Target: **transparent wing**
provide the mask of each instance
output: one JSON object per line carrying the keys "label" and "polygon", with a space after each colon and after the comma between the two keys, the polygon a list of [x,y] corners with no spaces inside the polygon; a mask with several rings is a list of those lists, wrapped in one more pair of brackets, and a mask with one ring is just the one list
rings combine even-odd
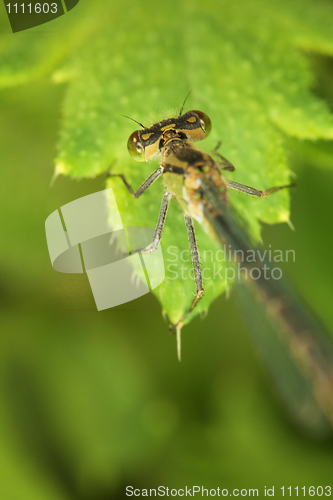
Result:
{"label": "transparent wing", "polygon": [[[242,306],[246,313],[246,321],[250,324],[253,335],[275,383],[292,414],[304,428],[313,433],[324,435],[333,430],[333,339],[326,332],[309,308],[283,280],[274,279],[270,274],[271,264],[263,261],[253,263],[246,260],[241,262],[243,269],[243,284],[239,288],[237,293]],[[205,220],[209,230],[222,245],[227,244],[235,257],[233,261],[237,264],[238,255],[232,252],[240,249],[245,254],[253,247],[246,234],[226,204],[224,198],[211,181],[206,181],[202,186],[202,192],[207,201],[204,211]],[[262,271],[254,280],[250,276],[250,271],[254,266]],[[267,269],[263,272],[265,264]]]}
{"label": "transparent wing", "polygon": [[286,342],[281,337],[279,322],[267,312],[265,308],[259,305],[249,288],[240,282],[233,290],[238,302],[247,327],[254,341],[256,350],[263,361],[267,371],[292,420],[296,421],[304,432],[318,438],[323,438],[332,435],[332,427],[318,404],[313,392],[313,387],[311,379],[305,375],[296,362]]}

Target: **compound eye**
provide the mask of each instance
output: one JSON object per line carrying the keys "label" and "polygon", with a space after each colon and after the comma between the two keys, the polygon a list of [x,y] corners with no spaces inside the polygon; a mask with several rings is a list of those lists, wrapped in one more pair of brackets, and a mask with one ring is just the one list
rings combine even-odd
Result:
{"label": "compound eye", "polygon": [[194,113],[199,117],[202,128],[205,134],[205,139],[210,133],[212,128],[212,124],[210,118],[203,112],[196,110],[191,111]]}
{"label": "compound eye", "polygon": [[142,162],[145,161],[144,153],[144,149],[139,139],[139,135],[138,132],[140,131],[136,131],[131,134],[131,135],[128,140],[127,146],[129,153],[132,157],[138,161]]}

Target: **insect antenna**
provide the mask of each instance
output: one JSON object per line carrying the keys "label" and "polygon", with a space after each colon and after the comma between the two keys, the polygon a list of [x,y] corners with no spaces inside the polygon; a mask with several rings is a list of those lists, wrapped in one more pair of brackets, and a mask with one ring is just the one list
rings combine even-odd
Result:
{"label": "insect antenna", "polygon": [[183,112],[184,106],[188,98],[192,91],[193,90],[190,90],[185,99],[181,107],[179,114],[179,116],[181,116]]}
{"label": "insect antenna", "polygon": [[144,129],[146,128],[144,125],[132,118],[125,115],[122,115],[122,116],[127,118],[131,120],[139,125]]}

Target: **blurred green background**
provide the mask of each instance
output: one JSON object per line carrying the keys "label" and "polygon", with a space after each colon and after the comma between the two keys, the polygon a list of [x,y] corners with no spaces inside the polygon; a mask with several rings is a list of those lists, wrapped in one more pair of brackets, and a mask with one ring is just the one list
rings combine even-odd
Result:
{"label": "blurred green background", "polygon": [[[198,317],[183,330],[183,360],[177,361],[174,337],[170,336],[158,302],[151,294],[113,309],[97,313],[86,276],[57,274],[51,267],[45,239],[44,222],[49,214],[64,204],[105,187],[105,174],[92,179],[74,180],[61,176],[51,185],[66,85],[51,84],[49,77],[41,75],[39,79],[21,86],[3,89],[0,94],[1,166],[0,198],[1,208],[0,264],[1,268],[0,497],[5,500],[93,499],[97,500],[125,498],[125,487],[152,488],[162,485],[174,488],[197,485],[209,488],[258,488],[261,497],[265,487],[275,486],[275,497],[280,498],[280,486],[332,486],[333,440],[315,441],[302,434],[285,413],[256,354],[246,329],[246,317],[242,317],[233,296],[216,299],[204,321]],[[329,143],[318,144],[285,139],[291,169],[297,173],[297,190],[292,193],[291,220],[297,230],[293,231],[285,224],[263,227],[263,241],[274,248],[296,250],[296,262],[287,265],[285,272],[333,333],[332,282],[333,275],[332,248],[333,175],[329,168],[333,162]],[[314,92],[327,101],[332,110],[333,64],[328,57],[311,56],[310,60],[315,76]]]}

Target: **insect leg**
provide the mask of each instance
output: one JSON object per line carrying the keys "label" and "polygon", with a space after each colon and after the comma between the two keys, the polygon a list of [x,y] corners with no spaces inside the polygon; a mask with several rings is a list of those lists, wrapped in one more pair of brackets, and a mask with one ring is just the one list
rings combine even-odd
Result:
{"label": "insect leg", "polygon": [[218,150],[222,143],[222,141],[218,141],[217,145],[216,146],[213,151],[213,154],[217,157],[218,157],[220,161],[218,164],[218,165],[221,170],[234,171],[235,169],[234,165],[230,162],[218,152]]}
{"label": "insect leg", "polygon": [[228,185],[228,187],[253,196],[260,198],[267,196],[273,193],[282,189],[295,187],[297,185],[295,184],[294,184],[279,186],[271,188],[265,191],[258,190],[256,189],[231,180],[226,180]]}
{"label": "insect leg", "polygon": [[196,238],[193,225],[193,219],[189,216],[185,215],[185,221],[189,239],[191,250],[192,260],[195,280],[196,288],[196,294],[194,299],[190,307],[176,324],[170,326],[170,332],[177,330],[177,334],[179,332],[183,322],[186,318],[193,310],[202,296],[204,290],[203,287],[202,276],[200,264],[199,259],[199,255]]}
{"label": "insect leg", "polygon": [[140,197],[163,173],[163,167],[160,167],[152,173],[140,186],[136,191],[133,191],[132,187],[130,186],[125,177],[123,174],[108,174],[108,177],[120,177],[124,183],[130,194],[136,198]]}
{"label": "insect leg", "polygon": [[151,253],[157,250],[161,237],[165,222],[168,209],[172,194],[168,192],[166,192],[163,197],[160,210],[159,215],[154,234],[152,242],[149,247],[137,250],[132,251],[131,254],[142,252],[140,253]]}

